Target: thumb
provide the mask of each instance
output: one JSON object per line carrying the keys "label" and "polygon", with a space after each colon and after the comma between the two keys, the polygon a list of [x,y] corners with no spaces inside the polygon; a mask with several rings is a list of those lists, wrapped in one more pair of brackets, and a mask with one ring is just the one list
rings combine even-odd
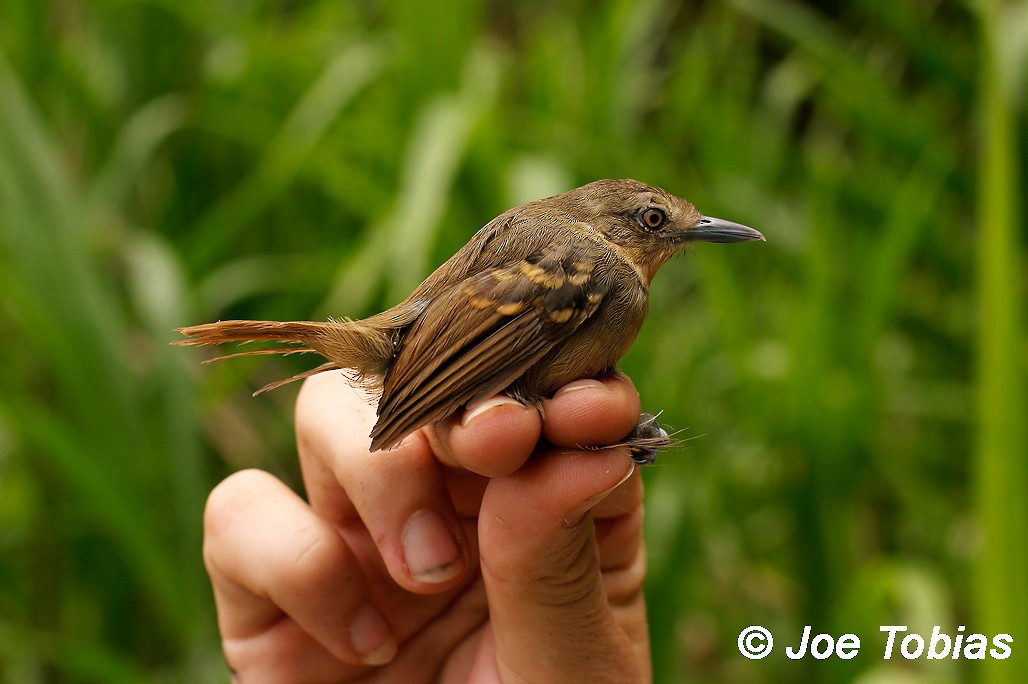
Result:
{"label": "thumb", "polygon": [[590,509],[631,476],[635,467],[622,448],[593,452],[555,450],[537,455],[514,474],[489,481],[479,515],[480,556],[500,679],[505,682],[573,682],[642,681],[639,661],[632,640],[614,616],[604,589],[596,533]]}

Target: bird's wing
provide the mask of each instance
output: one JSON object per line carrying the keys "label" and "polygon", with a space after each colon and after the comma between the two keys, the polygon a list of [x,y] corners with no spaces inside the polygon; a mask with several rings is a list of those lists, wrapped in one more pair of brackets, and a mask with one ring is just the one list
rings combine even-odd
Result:
{"label": "bird's wing", "polygon": [[419,427],[445,418],[472,399],[504,389],[574,331],[597,310],[607,291],[606,281],[597,271],[602,250],[591,242],[574,246],[552,243],[514,263],[481,271],[451,286],[436,296],[407,330],[393,364],[384,381],[383,394],[379,404],[379,420],[371,434],[373,450],[391,446]]}

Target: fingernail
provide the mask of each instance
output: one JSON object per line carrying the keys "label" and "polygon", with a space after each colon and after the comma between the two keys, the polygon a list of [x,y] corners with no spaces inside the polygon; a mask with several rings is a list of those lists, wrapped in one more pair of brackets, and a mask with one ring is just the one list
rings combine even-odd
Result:
{"label": "fingernail", "polygon": [[461,421],[461,426],[466,426],[475,418],[492,409],[502,406],[514,406],[525,407],[523,404],[510,397],[503,395],[498,395],[480,403],[474,404],[468,406]]}
{"label": "fingernail", "polygon": [[598,502],[605,498],[624,483],[633,475],[636,468],[634,461],[629,461],[629,467],[626,473],[615,485],[604,491],[587,499],[587,502],[593,503]]}
{"label": "fingernail", "polygon": [[563,386],[556,392],[554,396],[573,392],[581,390],[592,389],[600,389],[607,390],[606,386],[600,381],[592,379],[583,379],[574,381]]}
{"label": "fingernail", "polygon": [[397,651],[397,643],[391,632],[390,627],[381,613],[374,605],[367,603],[358,610],[350,628],[350,634],[351,644],[354,650],[361,658],[364,663],[370,665],[384,665],[393,659]]}
{"label": "fingernail", "polygon": [[583,390],[601,390],[605,392],[609,391],[608,387],[604,385],[597,380],[578,380],[572,383],[568,383],[558,390],[553,396],[555,397],[564,394],[569,394]]}
{"label": "fingernail", "polygon": [[402,543],[404,558],[408,571],[412,578],[420,582],[435,584],[447,582],[457,576],[463,568],[460,546],[450,531],[441,515],[432,510],[423,510],[414,514],[409,520],[403,532]]}
{"label": "fingernail", "polygon": [[601,492],[589,497],[567,514],[563,521],[565,526],[571,526],[577,523],[590,510],[597,504],[608,496],[613,492],[631,477],[635,471],[636,467],[635,463],[629,459],[629,468],[627,472],[616,484]]}

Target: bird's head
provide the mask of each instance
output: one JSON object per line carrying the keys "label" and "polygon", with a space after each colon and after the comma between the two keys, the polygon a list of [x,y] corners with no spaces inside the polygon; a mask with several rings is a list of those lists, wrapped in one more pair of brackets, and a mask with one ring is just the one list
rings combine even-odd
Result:
{"label": "bird's head", "polygon": [[647,283],[658,269],[676,252],[691,243],[702,242],[732,243],[766,239],[761,233],[744,225],[703,215],[690,203],[659,188],[629,179],[595,181],[552,199],[559,200],[571,217],[606,238],[634,264]]}

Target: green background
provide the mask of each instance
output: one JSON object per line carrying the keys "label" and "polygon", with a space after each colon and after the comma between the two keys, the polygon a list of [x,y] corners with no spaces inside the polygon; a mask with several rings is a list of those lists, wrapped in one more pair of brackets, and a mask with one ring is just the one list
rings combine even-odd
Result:
{"label": "green background", "polygon": [[[766,245],[703,245],[667,264],[653,285],[651,316],[624,365],[650,408],[689,440],[647,470],[650,617],[657,682],[1028,682],[1028,504],[1024,225],[1028,2],[732,0],[728,2],[586,1],[210,2],[206,0],[0,1],[0,680],[8,682],[225,682],[201,552],[200,518],[206,492],[232,470],[256,465],[298,484],[290,421],[294,387],[252,399],[251,390],[304,365],[298,360],[251,359],[201,368],[202,353],[168,346],[179,325],[233,317],[286,319],[367,315],[396,302],[486,221],[513,204],[603,177],[636,177],[686,196],[706,213],[753,225],[768,235]],[[1014,635],[1013,657],[1003,662],[881,660],[880,624]],[[857,633],[866,646],[855,660],[792,662],[780,652],[809,623],[816,632]],[[760,623],[780,637],[775,655],[750,663],[735,650],[740,629]]]}

